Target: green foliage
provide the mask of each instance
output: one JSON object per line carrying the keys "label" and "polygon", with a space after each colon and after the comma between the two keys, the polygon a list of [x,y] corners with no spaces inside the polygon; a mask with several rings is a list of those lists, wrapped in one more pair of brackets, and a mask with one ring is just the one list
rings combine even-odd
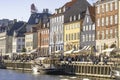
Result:
{"label": "green foliage", "polygon": [[116,48],[116,44],[113,44],[109,47],[112,48]]}
{"label": "green foliage", "polygon": [[22,52],[26,52],[26,48],[24,48],[23,47]]}
{"label": "green foliage", "polygon": [[108,48],[108,45],[104,43],[104,50]]}

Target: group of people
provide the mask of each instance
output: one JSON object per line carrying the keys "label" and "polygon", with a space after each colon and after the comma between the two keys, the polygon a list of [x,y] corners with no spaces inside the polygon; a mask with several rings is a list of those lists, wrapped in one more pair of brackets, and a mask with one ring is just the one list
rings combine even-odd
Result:
{"label": "group of people", "polygon": [[98,64],[100,62],[104,62],[102,63],[107,64],[108,60],[109,62],[109,57],[106,55],[101,55],[97,56],[92,54],[83,54],[79,55],[73,55],[75,56],[71,55],[65,56],[61,55],[60,57],[60,61],[68,61],[70,63],[73,61],[88,62],[93,62],[93,64]]}

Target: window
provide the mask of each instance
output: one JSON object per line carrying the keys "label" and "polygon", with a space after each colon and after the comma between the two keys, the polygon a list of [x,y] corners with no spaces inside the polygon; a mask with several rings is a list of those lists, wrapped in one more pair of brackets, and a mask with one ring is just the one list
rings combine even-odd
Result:
{"label": "window", "polygon": [[114,10],[113,9],[113,3],[111,3],[110,6],[110,11]]}
{"label": "window", "polygon": [[106,17],[106,25],[108,25],[108,17]]}
{"label": "window", "polygon": [[37,17],[35,20],[35,23],[38,23],[39,21],[39,19]]}
{"label": "window", "polygon": [[108,39],[108,30],[106,30],[106,39]]}
{"label": "window", "polygon": [[91,41],[91,34],[89,34],[89,41]]}
{"label": "window", "polygon": [[86,41],[88,41],[88,35],[86,33]]}
{"label": "window", "polygon": [[113,31],[114,30],[110,29],[110,38],[113,38]]}
{"label": "window", "polygon": [[102,12],[104,12],[104,3],[102,6]]}
{"label": "window", "polygon": [[19,43],[21,40],[22,39],[18,39]]}
{"label": "window", "polygon": [[105,35],[103,30],[102,33],[102,39],[104,39],[104,35]]}
{"label": "window", "polygon": [[100,6],[97,6],[97,12],[99,15],[100,11]]}
{"label": "window", "polygon": [[118,8],[117,4],[117,0],[115,3],[115,10]]}
{"label": "window", "polygon": [[76,20],[76,16],[74,16],[74,20]]}
{"label": "window", "polygon": [[110,16],[110,23],[112,26],[113,22],[113,16]]}
{"label": "window", "polygon": [[95,30],[95,24],[92,25],[92,30]]}
{"label": "window", "polygon": [[119,16],[115,15],[115,24],[117,24],[117,23],[118,19],[117,21],[118,17]]}
{"label": "window", "polygon": [[100,26],[100,19],[98,19],[97,22],[97,26]]}
{"label": "window", "polygon": [[87,16],[87,24],[89,22],[89,18]]}
{"label": "window", "polygon": [[78,20],[80,20],[80,16],[81,17],[79,13],[78,18]]}
{"label": "window", "polygon": [[74,38],[76,41],[77,37],[76,39],[77,36],[75,32],[74,34]]}
{"label": "window", "polygon": [[108,3],[106,3],[106,13],[108,10]]}
{"label": "window", "polygon": [[23,42],[25,42],[25,39],[22,39]]}
{"label": "window", "polygon": [[21,49],[21,45],[18,45],[18,49]]}
{"label": "window", "polygon": [[86,32],[88,29],[88,25],[86,25]]}
{"label": "window", "polygon": [[92,30],[91,25],[89,25],[89,30]]}
{"label": "window", "polygon": [[100,31],[97,32],[97,37],[99,38],[97,38],[99,41],[100,37]]}
{"label": "window", "polygon": [[70,21],[72,21],[72,16],[70,16]]}
{"label": "window", "polygon": [[85,35],[81,35],[83,36],[83,42],[85,42]]}
{"label": "window", "polygon": [[85,31],[85,26],[83,26],[83,31]]}
{"label": "window", "polygon": [[102,18],[102,26],[104,26],[104,18]]}
{"label": "window", "polygon": [[95,35],[93,33],[92,38],[92,40],[95,41]]}

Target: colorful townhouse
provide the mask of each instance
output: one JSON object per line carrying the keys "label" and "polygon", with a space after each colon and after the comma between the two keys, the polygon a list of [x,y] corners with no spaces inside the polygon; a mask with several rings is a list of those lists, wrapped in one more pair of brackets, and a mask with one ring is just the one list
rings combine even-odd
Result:
{"label": "colorful townhouse", "polygon": [[80,48],[86,50],[91,50],[93,47],[94,50],[93,51],[95,52],[96,43],[95,34],[95,7],[91,6],[88,6],[85,14],[85,19],[84,17],[81,29],[80,40]]}
{"label": "colorful townhouse", "polygon": [[[18,23],[17,21],[11,29],[12,34],[11,32],[12,36],[13,34],[12,43],[12,53],[22,53],[23,51],[24,48],[25,50],[25,35],[24,34],[26,31],[25,26],[26,28],[26,23],[22,21],[19,21]],[[15,29],[15,30],[14,31],[14,29]]]}
{"label": "colorful townhouse", "polygon": [[50,14],[48,9],[44,9],[42,14],[42,18],[38,25],[36,25],[36,26],[38,30],[37,29],[38,37],[38,51],[40,54],[40,56],[49,56],[49,32],[50,24],[49,23],[50,19],[49,18],[51,14]]}
{"label": "colorful townhouse", "polygon": [[83,21],[85,14],[86,11],[88,6],[90,6],[90,4],[86,1],[88,0],[77,0],[75,4],[74,2],[74,5],[67,11],[66,11],[65,16],[64,20],[65,18],[64,25],[64,51],[68,51],[72,49],[77,50],[80,48],[80,41],[81,43],[80,39],[80,35]]}
{"label": "colorful townhouse", "polygon": [[[17,22],[16,18],[15,20],[2,19],[1,21],[0,19],[0,51],[1,55],[7,55],[9,52],[11,55],[12,51],[12,39],[13,37],[11,36],[14,36],[10,34],[13,32],[10,32],[12,27],[15,25],[13,24]],[[14,30],[15,30],[15,29],[14,28]]]}
{"label": "colorful townhouse", "polygon": [[52,53],[56,53],[57,51],[57,53],[65,51],[64,50],[64,25],[63,27],[65,17],[64,14],[67,10],[69,10],[74,3],[76,3],[77,0],[71,0],[71,1],[66,3],[66,4],[59,8],[55,10],[55,12],[50,18],[50,35],[49,50],[50,55]]}
{"label": "colorful townhouse", "polygon": [[94,14],[96,14],[95,19],[96,17],[96,23],[95,21],[96,27],[96,46],[98,53],[102,53],[102,49],[103,50],[107,48],[111,48],[111,47],[114,43],[116,47],[119,48],[120,48],[120,25],[119,26],[120,22],[120,16],[119,18],[120,12],[120,1],[118,0],[98,0],[95,4],[96,10],[95,8],[96,13]]}

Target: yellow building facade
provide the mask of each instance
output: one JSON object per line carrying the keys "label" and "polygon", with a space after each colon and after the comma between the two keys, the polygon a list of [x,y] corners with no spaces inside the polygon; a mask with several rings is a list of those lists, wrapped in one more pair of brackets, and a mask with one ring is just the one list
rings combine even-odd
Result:
{"label": "yellow building facade", "polygon": [[82,20],[77,20],[79,21],[73,21],[68,23],[64,23],[64,51],[68,51],[74,48],[74,49],[78,50],[76,49],[79,49],[80,43],[80,31]]}

